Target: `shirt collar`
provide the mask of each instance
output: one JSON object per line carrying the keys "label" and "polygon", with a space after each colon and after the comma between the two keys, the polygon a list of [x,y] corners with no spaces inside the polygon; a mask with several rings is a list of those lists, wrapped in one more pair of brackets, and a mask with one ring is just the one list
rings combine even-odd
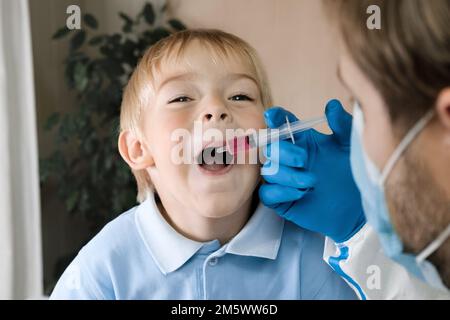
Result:
{"label": "shirt collar", "polygon": [[[136,214],[136,223],[140,234],[145,244],[162,273],[167,274],[176,270],[186,263],[197,251],[204,246],[219,248],[217,240],[210,241],[205,243],[192,240],[185,237],[176,231],[164,218],[159,211],[152,194],[142,203],[138,206]],[[259,257],[271,259],[275,259],[277,255],[281,240],[284,223],[283,219],[277,215],[271,210],[259,204],[256,210],[244,227],[230,242],[225,245],[225,252],[238,255]]]}
{"label": "shirt collar", "polygon": [[284,224],[284,220],[280,217],[272,210],[259,203],[259,204],[256,210],[244,227],[226,246],[225,252],[238,255],[259,257],[271,259],[276,259],[281,241]]}

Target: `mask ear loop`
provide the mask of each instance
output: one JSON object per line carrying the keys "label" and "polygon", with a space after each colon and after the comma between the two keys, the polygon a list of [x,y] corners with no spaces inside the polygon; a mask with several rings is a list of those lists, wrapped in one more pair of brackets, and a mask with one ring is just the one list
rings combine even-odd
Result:
{"label": "mask ear loop", "polygon": [[416,257],[416,262],[419,263],[423,262],[426,259],[440,247],[447,239],[450,235],[450,223],[443,232],[433,241],[418,255]]}
{"label": "mask ear loop", "polygon": [[434,109],[432,109],[426,113],[412,128],[406,135],[402,140],[391,156],[388,160],[384,168],[380,178],[380,185],[382,186],[385,182],[389,174],[398,160],[405,150],[409,145],[424,128],[432,118],[434,114]]}

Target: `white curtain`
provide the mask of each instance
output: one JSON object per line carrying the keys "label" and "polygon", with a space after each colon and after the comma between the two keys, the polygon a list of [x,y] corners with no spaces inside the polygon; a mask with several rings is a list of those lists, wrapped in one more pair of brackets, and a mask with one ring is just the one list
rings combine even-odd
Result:
{"label": "white curtain", "polygon": [[33,299],[42,297],[42,268],[40,212],[37,139],[32,59],[31,34],[27,0],[0,0],[0,187],[0,299]]}

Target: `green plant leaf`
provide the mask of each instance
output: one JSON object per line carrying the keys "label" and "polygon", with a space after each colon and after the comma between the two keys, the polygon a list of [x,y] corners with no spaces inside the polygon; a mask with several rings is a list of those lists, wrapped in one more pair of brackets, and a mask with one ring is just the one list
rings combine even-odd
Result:
{"label": "green plant leaf", "polygon": [[110,38],[110,39],[113,45],[119,45],[121,41],[122,37],[122,35],[117,33],[113,34]]}
{"label": "green plant leaf", "polygon": [[58,39],[62,38],[68,34],[71,30],[65,26],[59,29],[53,34],[52,39]]}
{"label": "green plant leaf", "polygon": [[[104,59],[101,63],[102,68],[104,69],[105,73],[107,73],[109,77],[114,78],[120,77],[124,72],[124,70],[120,62],[120,61],[115,60],[111,59]],[[114,97],[115,92],[110,92],[107,98],[111,98],[113,95]]]}
{"label": "green plant leaf", "polygon": [[94,46],[98,45],[103,42],[104,37],[102,36],[96,36],[92,38],[91,38],[88,43],[89,45]]}
{"label": "green plant leaf", "polygon": [[54,112],[48,117],[44,126],[44,128],[46,131],[50,131],[56,124],[58,124],[60,118],[60,114],[58,112]]}
{"label": "green plant leaf", "polygon": [[88,26],[93,29],[97,29],[98,27],[98,22],[96,18],[93,15],[89,14],[85,14],[83,17],[84,21],[86,24]]}
{"label": "green plant leaf", "polygon": [[123,26],[122,31],[125,33],[130,33],[132,30],[132,24],[127,24]]}
{"label": "green plant leaf", "polygon": [[146,3],[143,10],[143,14],[145,21],[152,26],[155,20],[155,15],[153,7],[151,3]]}
{"label": "green plant leaf", "polygon": [[124,23],[127,24],[132,24],[133,22],[133,21],[129,16],[122,12],[119,12],[119,16],[123,21],[124,19]]}
{"label": "green plant leaf", "polygon": [[129,16],[122,12],[119,12],[119,16],[124,22],[124,26],[123,24],[122,30],[124,33],[128,33],[132,31],[133,25],[133,21]]}
{"label": "green plant leaf", "polygon": [[174,29],[178,31],[185,30],[186,28],[186,26],[180,21],[176,19],[170,19],[168,22],[170,26]]}
{"label": "green plant leaf", "polygon": [[87,67],[86,65],[81,63],[77,63],[75,66],[74,73],[74,80],[75,88],[79,91],[84,91],[87,86],[88,82],[87,71]]}
{"label": "green plant leaf", "polygon": [[129,39],[127,39],[124,43],[122,47],[122,54],[123,62],[127,63],[132,67],[133,67],[137,60],[137,58],[135,54],[135,50],[137,50],[137,46],[136,43]]}
{"label": "green plant leaf", "polygon": [[171,32],[167,29],[163,27],[156,27],[152,32],[152,37],[154,41],[152,44],[166,37],[170,36]]}
{"label": "green plant leaf", "polygon": [[84,30],[80,30],[71,38],[70,47],[71,51],[75,51],[80,48],[83,44],[85,40],[86,36],[86,32]]}
{"label": "green plant leaf", "polygon": [[75,189],[69,196],[66,201],[66,208],[68,212],[72,212],[76,205],[79,197],[79,192],[76,190]]}

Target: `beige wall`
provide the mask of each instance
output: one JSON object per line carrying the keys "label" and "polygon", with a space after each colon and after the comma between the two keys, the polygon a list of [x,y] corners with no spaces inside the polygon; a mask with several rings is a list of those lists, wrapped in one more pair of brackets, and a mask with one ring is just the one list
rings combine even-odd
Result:
{"label": "beige wall", "polygon": [[[335,44],[322,14],[319,0],[169,0],[169,14],[177,17],[191,27],[219,28],[238,35],[254,46],[260,54],[267,70],[276,104],[286,106],[301,117],[321,115],[326,100],[333,97],[344,97],[342,88],[339,84],[335,75],[336,63]],[[52,150],[52,137],[41,129],[44,121],[53,111],[69,110],[75,106],[74,96],[66,87],[63,75],[64,69],[63,60],[67,53],[67,41],[52,41],[51,37],[54,31],[65,24],[67,5],[78,4],[83,12],[93,13],[98,19],[100,24],[100,31],[118,31],[121,24],[116,12],[122,11],[133,16],[140,11],[146,0],[29,0],[30,4],[33,44],[40,155],[44,156]],[[43,237],[45,261],[52,267],[56,257],[69,252],[78,245],[84,237],[86,226],[85,222],[77,218],[69,218],[61,214],[61,205],[54,196],[54,190],[42,189]],[[53,270],[46,267],[45,271],[47,279]],[[156,0],[156,7],[161,7],[164,1]]]}

